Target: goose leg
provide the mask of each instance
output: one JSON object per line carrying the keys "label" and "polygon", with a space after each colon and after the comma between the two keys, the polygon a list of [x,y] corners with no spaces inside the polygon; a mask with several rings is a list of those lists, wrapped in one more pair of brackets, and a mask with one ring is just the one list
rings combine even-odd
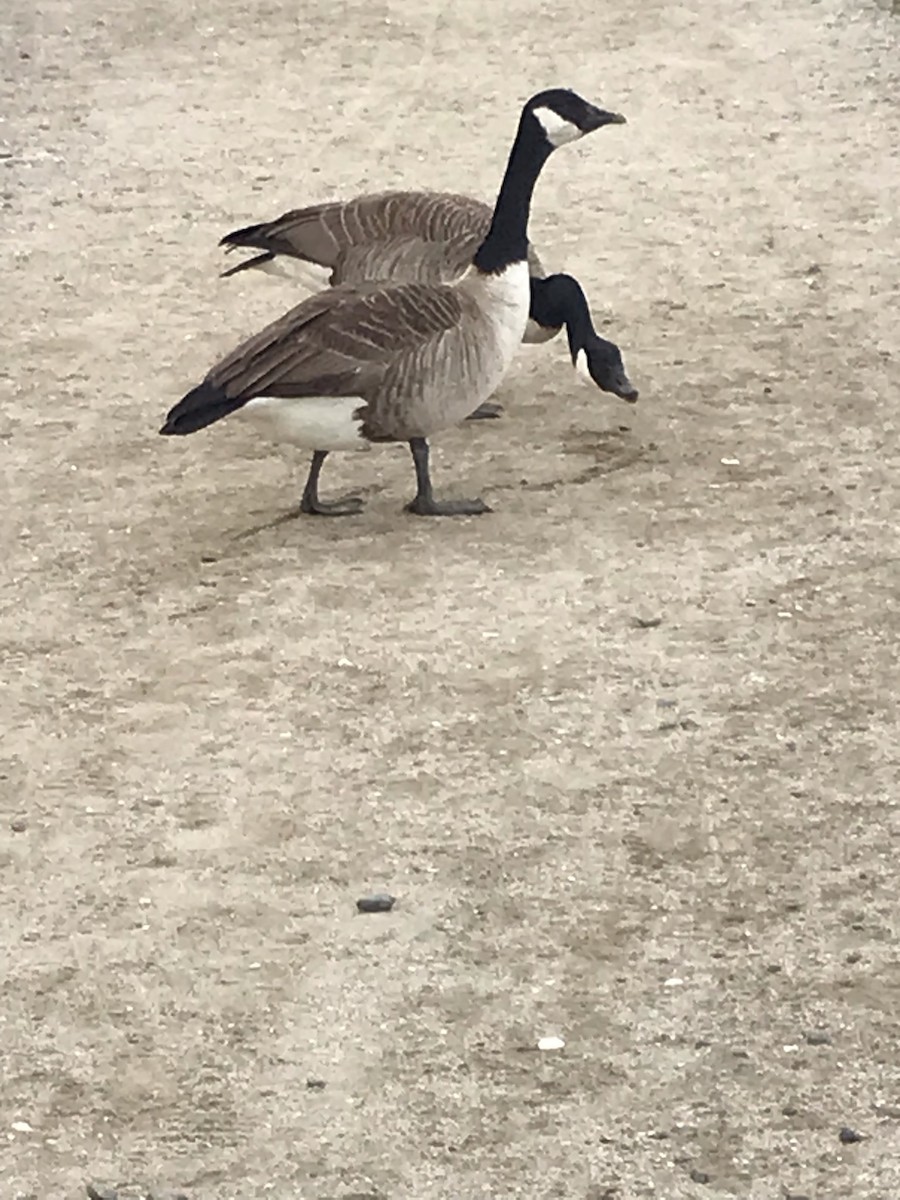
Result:
{"label": "goose leg", "polygon": [[437,501],[433,494],[429,466],[429,448],[426,438],[410,438],[409,445],[413,456],[417,481],[417,495],[405,508],[409,512],[425,516],[448,516],[479,515],[493,511],[481,499]]}
{"label": "goose leg", "polygon": [[313,455],[300,506],[300,512],[304,514],[324,516],[340,516],[357,514],[362,508],[364,503],[360,497],[347,496],[335,501],[325,502],[320,500],[318,494],[318,485],[320,473],[328,452],[317,450]]}
{"label": "goose leg", "polygon": [[503,410],[503,406],[499,404],[489,402],[485,402],[466,418],[468,420],[491,419],[498,418],[502,415]]}

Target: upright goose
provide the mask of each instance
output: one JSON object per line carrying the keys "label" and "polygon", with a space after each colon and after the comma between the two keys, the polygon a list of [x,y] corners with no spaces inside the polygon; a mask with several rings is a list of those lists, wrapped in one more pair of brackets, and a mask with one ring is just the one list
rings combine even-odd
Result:
{"label": "upright goose", "polygon": [[430,516],[477,515],[491,510],[481,499],[441,501],[434,496],[430,474],[428,437],[463,421],[496,388],[509,366],[524,333],[530,302],[527,230],[531,199],[537,178],[553,150],[607,124],[624,124],[623,116],[597,108],[572,91],[555,88],[533,96],[523,108],[490,226],[464,275],[454,283],[344,283],[309,298],[228,354],[170,410],[160,433],[186,436],[234,412],[254,422],[265,435],[314,450],[301,505],[303,513],[342,516],[359,511],[363,503],[357,496],[326,504],[318,498],[318,480],[326,455],[334,449],[362,449],[372,442],[408,442],[414,462],[418,490],[407,511]]}
{"label": "upright goose", "polygon": [[[485,202],[463,194],[400,190],[360,195],[350,200],[324,203],[287,212],[272,221],[255,224],[228,233],[218,242],[229,253],[239,248],[251,248],[263,251],[222,272],[224,278],[252,268],[282,274],[284,270],[274,260],[285,256],[330,269],[329,284],[370,281],[438,283],[453,282],[464,274],[490,228],[494,210]],[[528,261],[532,278],[543,278],[546,273],[535,248],[529,242]],[[546,341],[545,332],[528,330],[524,340]]]}
{"label": "upright goose", "polygon": [[[422,191],[387,191],[288,211],[273,221],[254,224],[228,233],[218,243],[229,253],[241,247],[263,251],[222,272],[224,278],[248,269],[285,273],[276,260],[286,256],[330,269],[329,284],[372,281],[439,283],[453,282],[463,275],[491,225],[492,210],[485,202],[463,194]],[[550,284],[534,245],[528,244],[528,262],[531,280],[531,304],[523,342],[542,343],[554,338],[569,321],[570,312],[580,331],[585,329],[578,281],[569,292]],[[485,404],[470,415],[470,419],[499,416],[502,409],[498,404]],[[597,337],[591,326],[589,336]],[[570,298],[575,308],[567,308]]]}

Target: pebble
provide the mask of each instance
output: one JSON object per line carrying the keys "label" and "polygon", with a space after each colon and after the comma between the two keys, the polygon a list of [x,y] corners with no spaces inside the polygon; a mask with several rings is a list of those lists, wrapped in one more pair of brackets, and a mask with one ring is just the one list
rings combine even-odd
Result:
{"label": "pebble", "polygon": [[830,1045],[832,1042],[832,1036],[825,1030],[811,1030],[804,1035],[806,1043],[810,1045]]}
{"label": "pebble", "polygon": [[842,1144],[852,1144],[861,1142],[864,1136],[852,1128],[844,1126],[840,1130],[839,1135],[839,1139]]}
{"label": "pebble", "polygon": [[377,893],[372,895],[360,898],[356,901],[357,910],[362,913],[370,913],[387,912],[391,911],[395,903],[395,897],[386,893]]}
{"label": "pebble", "polygon": [[633,620],[633,627],[637,629],[651,629],[659,627],[662,623],[662,617],[658,616],[645,618],[637,616]]}
{"label": "pebble", "polygon": [[86,1192],[89,1200],[118,1200],[118,1193],[115,1189],[97,1188],[89,1183],[86,1186]]}
{"label": "pebble", "polygon": [[306,1087],[308,1090],[319,1091],[324,1090],[327,1085],[325,1080],[314,1078],[308,1078],[306,1081]]}
{"label": "pebble", "polygon": [[10,822],[10,828],[13,833],[21,833],[27,831],[27,820],[23,817],[15,817]]}
{"label": "pebble", "polygon": [[691,1180],[697,1183],[703,1184],[707,1184],[711,1181],[711,1177],[707,1172],[696,1169],[691,1169],[690,1176]]}

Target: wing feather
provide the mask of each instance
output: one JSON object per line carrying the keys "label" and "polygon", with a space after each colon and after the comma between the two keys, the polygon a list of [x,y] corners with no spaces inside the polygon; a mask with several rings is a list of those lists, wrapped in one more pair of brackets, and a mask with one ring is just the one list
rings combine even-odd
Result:
{"label": "wing feather", "polygon": [[453,288],[407,284],[394,287],[335,287],[310,298],[244,342],[211,369],[205,381],[232,400],[246,401],[261,395],[296,396],[359,395],[364,397],[375,389],[388,371],[396,371],[407,358],[414,358],[458,324],[464,309],[459,295]]}

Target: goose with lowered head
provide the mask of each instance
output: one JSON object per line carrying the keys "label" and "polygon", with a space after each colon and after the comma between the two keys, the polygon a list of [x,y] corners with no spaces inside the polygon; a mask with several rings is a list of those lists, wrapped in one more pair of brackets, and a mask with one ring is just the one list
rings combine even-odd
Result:
{"label": "goose with lowered head", "polygon": [[[493,212],[487,203],[464,194],[423,191],[385,191],[288,211],[272,221],[258,223],[229,232],[219,241],[228,253],[240,248],[261,251],[222,272],[225,278],[249,269],[287,275],[281,260],[293,259],[329,269],[328,284],[374,281],[437,283],[453,282],[464,273],[490,227]],[[592,326],[585,331],[583,290],[573,277],[547,276],[537,250],[529,243],[528,256],[531,290],[529,314],[522,340],[526,343],[546,343],[567,327],[571,347],[572,335],[598,338]],[[484,403],[469,418],[499,417],[502,406]],[[607,391],[614,391],[589,372],[583,376]],[[560,286],[561,277],[570,280],[572,286]]]}
{"label": "goose with lowered head", "polygon": [[482,500],[438,500],[432,491],[428,437],[463,421],[494,391],[510,365],[525,330],[530,302],[527,231],[533,189],[544,165],[555,149],[603,126],[625,122],[619,114],[600,109],[568,89],[552,89],[533,96],[523,108],[489,228],[464,275],[453,283],[344,283],[309,298],[231,352],[170,410],[160,433],[186,436],[234,413],[255,424],[268,437],[314,451],[301,505],[303,513],[340,516],[361,510],[358,496],[325,503],[318,496],[319,475],[328,452],[362,448],[378,442],[408,442],[414,462],[417,491],[407,510],[423,516],[477,515],[491,510]]}

